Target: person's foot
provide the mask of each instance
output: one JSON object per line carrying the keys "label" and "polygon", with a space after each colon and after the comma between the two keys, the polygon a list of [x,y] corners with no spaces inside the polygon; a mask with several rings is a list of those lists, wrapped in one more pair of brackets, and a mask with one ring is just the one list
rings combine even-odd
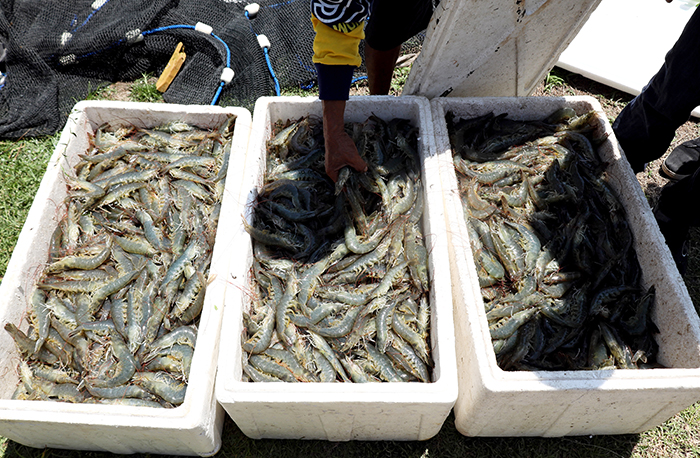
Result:
{"label": "person's foot", "polygon": [[693,174],[700,166],[700,137],[683,143],[676,147],[672,151],[662,163],[659,173],[664,177],[672,181],[677,181],[688,176]]}
{"label": "person's foot", "polygon": [[670,220],[658,207],[654,207],[654,214],[655,218],[670,250],[679,272],[683,277],[687,269],[688,264],[689,242],[689,226],[684,223]]}

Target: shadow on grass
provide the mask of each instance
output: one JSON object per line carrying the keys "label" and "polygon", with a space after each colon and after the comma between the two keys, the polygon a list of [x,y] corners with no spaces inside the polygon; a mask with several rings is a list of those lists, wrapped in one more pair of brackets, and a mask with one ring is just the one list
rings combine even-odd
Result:
{"label": "shadow on grass", "polygon": [[[464,437],[455,429],[454,416],[450,414],[439,434],[429,440],[400,442],[392,441],[336,442],[313,440],[255,440],[247,438],[227,415],[225,422],[222,447],[214,458],[243,458],[266,457],[282,458],[293,457],[324,457],[343,458],[347,457],[418,458],[452,457],[469,458],[556,458],[591,458],[630,457],[640,435],[594,436],[582,436],[558,438],[527,438],[523,437],[493,438]],[[52,449],[34,449],[9,441],[3,458],[104,458],[118,456],[110,453],[96,452],[82,452]],[[161,455],[135,454],[130,457],[156,457]]]}
{"label": "shadow on grass", "polygon": [[623,103],[627,103],[633,99],[633,95],[590,79],[580,74],[574,73],[559,67],[555,67],[550,71],[553,76],[561,81],[561,85],[577,90],[598,95],[603,98]]}
{"label": "shadow on grass", "polygon": [[303,456],[312,457],[331,456],[335,458],[352,457],[375,457],[379,456],[387,458],[400,457],[459,457],[463,458],[480,457],[507,457],[511,458],[522,457],[544,458],[549,457],[585,458],[602,457],[629,457],[640,435],[605,436],[554,438],[525,438],[521,437],[501,438],[485,438],[465,437],[456,430],[454,422],[454,415],[450,414],[439,434],[429,440],[404,442],[386,441],[331,443],[324,441],[262,440],[252,440],[243,435],[228,417],[224,429],[224,443],[217,457],[256,457],[269,456],[282,457]]}

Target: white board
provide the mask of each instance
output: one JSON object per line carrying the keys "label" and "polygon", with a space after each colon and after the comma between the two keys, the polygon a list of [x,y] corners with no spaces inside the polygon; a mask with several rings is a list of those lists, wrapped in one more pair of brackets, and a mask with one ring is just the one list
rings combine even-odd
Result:
{"label": "white board", "polygon": [[[560,56],[556,65],[564,69],[633,95],[637,95],[662,66],[666,54],[674,45],[694,10],[686,1],[678,0],[667,4],[665,0],[602,0],[574,39]],[[700,106],[691,113],[696,117],[700,117]]]}
{"label": "white board", "polygon": [[523,96],[531,94],[573,39],[601,0],[442,0],[436,8],[427,29],[422,49],[412,68],[403,90],[403,95],[421,95],[429,98],[449,96],[456,97]]}

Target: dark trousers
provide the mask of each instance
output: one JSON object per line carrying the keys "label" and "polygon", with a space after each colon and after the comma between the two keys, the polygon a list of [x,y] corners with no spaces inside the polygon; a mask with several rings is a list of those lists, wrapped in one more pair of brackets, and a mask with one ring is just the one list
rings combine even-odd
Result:
{"label": "dark trousers", "polygon": [[[622,111],[613,123],[613,130],[635,173],[641,171],[645,163],[655,160],[663,156],[673,140],[676,130],[689,119],[693,109],[700,105],[700,9],[696,9],[673,48],[667,53],[663,66],[644,88]],[[695,226],[700,225],[700,212],[689,211],[688,203],[696,202],[700,195],[700,171],[675,183],[670,183],[663,188],[656,209],[676,225]]]}
{"label": "dark trousers", "polygon": [[662,213],[671,222],[679,226],[700,226],[700,211],[698,211],[698,198],[700,198],[700,168],[694,174],[682,179],[677,182],[667,184],[661,191],[658,202],[656,206],[656,211]]}
{"label": "dark trousers", "polygon": [[375,50],[388,51],[400,45],[418,33],[426,29],[429,24],[434,8],[434,0],[374,0],[372,4],[370,16],[365,26],[365,42]]}
{"label": "dark trousers", "polygon": [[641,171],[645,163],[662,157],[673,140],[676,129],[688,120],[693,109],[700,104],[700,9],[696,9],[673,48],[667,53],[663,66],[644,88],[641,93],[625,107],[614,122],[612,127],[618,140],[635,172]]}

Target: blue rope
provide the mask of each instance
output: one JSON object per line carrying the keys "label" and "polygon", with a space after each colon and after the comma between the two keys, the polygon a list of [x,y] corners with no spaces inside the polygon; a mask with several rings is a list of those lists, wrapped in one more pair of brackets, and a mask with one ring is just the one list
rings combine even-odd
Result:
{"label": "blue rope", "polygon": [[270,73],[274,81],[275,85],[276,96],[280,96],[281,94],[280,85],[272,67],[271,62],[269,56],[268,48],[263,48],[264,53]]}
{"label": "blue rope", "polygon": [[78,17],[75,13],[73,19],[71,22],[70,27],[74,27],[70,32],[71,35],[87,24],[91,18],[105,6],[110,0],[106,0],[99,8],[93,10],[79,26],[75,26],[78,21]]}
{"label": "blue rope", "polygon": [[[157,28],[142,32],[144,36],[159,32],[175,29],[187,29],[196,30],[196,27],[192,25],[171,25]],[[226,42],[218,36],[213,33],[209,34],[217,40],[222,44],[226,52],[226,67],[230,67],[231,58],[231,54],[230,49]]]}
{"label": "blue rope", "polygon": [[142,34],[144,36],[159,32],[175,29],[190,29],[195,30],[195,26],[193,25],[188,25],[184,24],[182,25],[174,25],[164,26],[153,29],[147,31],[143,31]]}
{"label": "blue rope", "polygon": [[316,73],[316,71],[315,67],[311,67],[307,65],[304,64],[301,58],[297,53],[295,56],[300,67],[307,71],[311,73]]}
{"label": "blue rope", "polygon": [[218,87],[215,95],[210,105],[214,106],[217,102],[220,95],[226,83],[223,81],[221,81],[219,87]]}
{"label": "blue rope", "polygon": [[226,50],[226,67],[230,67],[231,61],[231,54],[229,46],[227,45],[225,41],[218,36],[212,33],[211,36],[216,39],[223,45],[225,50]]}
{"label": "blue rope", "polygon": [[249,24],[251,32],[252,33],[257,36],[257,35],[254,30],[252,24],[252,20],[249,16],[249,15],[248,11],[245,11],[244,16],[249,20]]}
{"label": "blue rope", "polygon": [[[265,57],[268,68],[275,85],[275,91],[277,96],[280,96],[281,94],[280,84],[272,66],[271,60],[269,56],[269,48],[263,48],[264,57]],[[252,20],[249,15],[248,11],[245,11],[245,17],[249,20],[251,32],[257,37],[259,36],[255,31],[252,24]],[[296,0],[291,0],[289,3]],[[273,7],[277,5],[272,5]]]}
{"label": "blue rope", "polygon": [[[86,25],[92,17],[94,15],[102,9],[109,1],[110,0],[106,0],[100,7],[92,11],[81,25],[73,29],[71,32],[74,32]],[[77,19],[77,14],[74,18],[74,21],[78,20]]]}
{"label": "blue rope", "polygon": [[[142,35],[149,35],[153,33],[176,29],[180,28],[196,30],[196,27],[192,25],[170,25],[142,32]],[[231,58],[231,54],[230,49],[226,42],[218,36],[212,33],[211,36],[217,40],[223,45],[226,52],[226,67],[230,68]],[[211,105],[216,105],[223,89],[226,83],[223,81],[221,81],[214,96],[212,100]]]}
{"label": "blue rope", "polygon": [[292,3],[297,0],[290,0],[288,1],[266,6],[269,8],[278,8]]}

